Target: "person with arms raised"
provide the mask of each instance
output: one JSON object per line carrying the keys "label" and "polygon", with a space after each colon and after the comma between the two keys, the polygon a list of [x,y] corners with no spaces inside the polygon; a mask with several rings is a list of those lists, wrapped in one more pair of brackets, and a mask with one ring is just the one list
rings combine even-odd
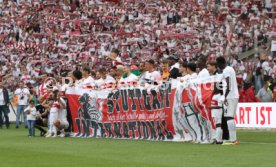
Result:
{"label": "person with arms raised", "polygon": [[122,63],[122,61],[120,57],[119,56],[119,50],[117,49],[113,49],[111,53],[112,54],[105,55],[105,57],[106,57],[111,60],[112,60],[112,65],[115,66],[123,64]]}

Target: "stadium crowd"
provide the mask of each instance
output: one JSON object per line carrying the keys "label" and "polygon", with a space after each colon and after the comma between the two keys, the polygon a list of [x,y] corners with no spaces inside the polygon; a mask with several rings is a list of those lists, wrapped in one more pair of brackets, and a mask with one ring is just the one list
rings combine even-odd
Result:
{"label": "stadium crowd", "polygon": [[[222,56],[226,58],[229,66],[233,67],[236,71],[240,94],[239,102],[271,102],[275,100],[276,62],[276,51],[271,44],[274,38],[276,26],[275,12],[275,3],[271,0],[183,0],[163,0],[159,1],[151,0],[143,0],[139,1],[129,0],[27,0],[9,1],[0,0],[0,65],[1,91],[2,95],[0,101],[1,119],[3,110],[7,124],[7,110],[3,104],[8,104],[11,97],[17,96],[17,110],[16,127],[19,127],[19,119],[23,112],[32,113],[32,107],[39,111],[39,125],[47,125],[48,112],[56,114],[51,114],[49,131],[55,132],[59,129],[65,129],[69,126],[66,114],[66,103],[63,97],[67,87],[75,87],[87,89],[111,89],[121,86],[138,84],[143,85],[147,82],[157,84],[170,79],[178,79],[183,82],[188,74],[192,77],[204,77],[215,74],[217,70],[216,59]],[[254,49],[253,58],[241,59],[240,56]],[[71,77],[75,82],[62,83],[62,77]],[[36,120],[37,118],[28,116],[28,120]],[[24,121],[26,127],[33,122]],[[38,125],[44,136],[46,131]],[[57,108],[63,110],[63,112],[57,112]],[[29,135],[33,135],[32,128]],[[34,111],[32,115],[37,115]],[[26,109],[30,102],[30,106]]]}

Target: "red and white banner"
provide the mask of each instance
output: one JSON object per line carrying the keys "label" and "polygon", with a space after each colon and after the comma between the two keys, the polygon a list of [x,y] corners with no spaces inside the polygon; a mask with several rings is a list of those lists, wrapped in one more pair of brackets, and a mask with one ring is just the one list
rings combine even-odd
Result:
{"label": "red and white banner", "polygon": [[237,124],[237,127],[242,128],[276,128],[276,103],[239,103],[238,105],[236,117],[235,119]]}
{"label": "red and white banner", "polygon": [[74,129],[76,136],[91,137],[126,138],[160,140],[181,140],[189,136],[192,140],[203,141],[209,141],[211,136],[211,131],[214,127],[209,107],[211,100],[212,90],[205,89],[212,84],[198,84],[194,83],[184,86],[178,83],[167,83],[165,84],[147,89],[140,87],[125,88],[111,91],[105,90],[99,90],[69,89],[66,93],[68,98]]}
{"label": "red and white banner", "polygon": [[[67,95],[73,123],[74,131],[76,136],[91,137],[137,139],[182,141],[185,140],[192,140],[196,142],[203,143],[211,142],[214,135],[215,126],[211,114],[210,108],[213,91],[213,82],[208,82],[204,83],[196,81],[195,82],[181,83],[177,81],[146,89],[141,87],[131,87],[114,90],[94,90],[76,89],[72,88],[66,91]],[[276,112],[272,110],[276,107],[276,103],[240,103],[238,106],[236,119],[237,127],[248,128],[276,128]]]}
{"label": "red and white banner", "polygon": [[69,105],[73,122],[74,131],[77,136],[103,137],[116,138],[150,139],[156,140],[157,139],[161,140],[172,139],[175,133],[172,121],[172,109],[174,101],[175,89],[171,89],[170,83],[166,88],[159,87],[156,89],[147,90],[142,88],[135,88],[121,89],[110,91],[98,90],[100,91],[90,90],[92,91],[80,89],[76,90],[73,88],[66,92],[69,101]]}

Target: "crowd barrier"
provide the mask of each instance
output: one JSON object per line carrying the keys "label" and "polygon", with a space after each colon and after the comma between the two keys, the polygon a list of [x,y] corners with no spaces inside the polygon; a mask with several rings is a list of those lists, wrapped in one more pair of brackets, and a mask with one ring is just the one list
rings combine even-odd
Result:
{"label": "crowd barrier", "polygon": [[238,106],[237,110],[236,119],[237,127],[242,128],[276,128],[276,103],[239,103]]}

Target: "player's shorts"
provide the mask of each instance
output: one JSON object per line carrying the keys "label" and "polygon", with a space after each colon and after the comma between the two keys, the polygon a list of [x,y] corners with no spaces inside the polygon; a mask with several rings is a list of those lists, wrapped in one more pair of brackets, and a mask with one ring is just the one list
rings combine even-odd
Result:
{"label": "player's shorts", "polygon": [[69,124],[67,120],[59,120],[62,127],[64,127],[64,129],[67,129],[69,126]]}
{"label": "player's shorts", "polygon": [[43,120],[39,118],[39,119],[36,120],[35,124],[38,126],[45,126],[43,124]]}
{"label": "player's shorts", "polygon": [[49,121],[50,125],[53,124],[54,121],[58,119],[58,113],[56,112],[52,112],[51,114],[50,112]]}
{"label": "player's shorts", "polygon": [[236,114],[238,103],[239,99],[238,98],[236,99],[227,99],[228,105],[224,111],[224,117],[230,117],[234,118]]}
{"label": "player's shorts", "polygon": [[214,120],[215,124],[221,124],[222,120],[222,111],[223,113],[222,109],[212,109],[211,111],[212,117]]}

